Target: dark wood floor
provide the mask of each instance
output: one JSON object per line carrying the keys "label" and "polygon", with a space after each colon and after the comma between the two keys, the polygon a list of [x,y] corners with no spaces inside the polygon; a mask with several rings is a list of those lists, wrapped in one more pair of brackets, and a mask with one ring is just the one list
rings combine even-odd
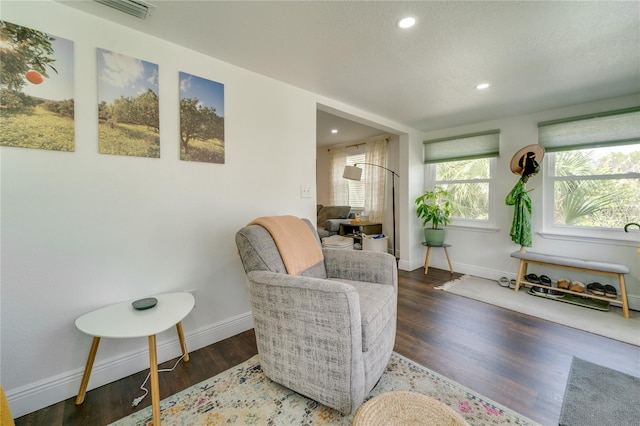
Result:
{"label": "dark wood floor", "polygon": [[[434,289],[438,285],[458,276],[442,270],[430,268],[426,277],[422,268],[411,272],[399,271],[398,324],[395,351],[544,425],[557,425],[567,378],[573,356],[637,375],[640,369],[640,348],[517,313]],[[140,394],[139,387],[146,376],[145,371],[88,392],[84,405],[75,406],[73,398],[16,419],[16,425],[105,425],[150,405],[149,395],[135,410],[130,402]],[[190,353],[190,362],[179,364],[174,372],[160,375],[161,399],[236,365],[257,353],[253,329],[249,331]],[[163,364],[160,368],[171,368],[174,360]]]}

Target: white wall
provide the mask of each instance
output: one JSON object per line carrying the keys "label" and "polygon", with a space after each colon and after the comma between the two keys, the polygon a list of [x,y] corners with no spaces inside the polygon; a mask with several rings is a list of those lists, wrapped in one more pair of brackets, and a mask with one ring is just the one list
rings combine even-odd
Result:
{"label": "white wall", "polygon": [[[524,146],[537,143],[537,122],[627,107],[640,104],[640,95],[631,95],[618,98],[520,116],[508,117],[480,123],[430,132],[425,135],[426,140],[475,132],[485,130],[500,129],[500,156],[497,163],[495,194],[497,230],[479,230],[450,226],[446,228],[447,235],[446,239],[452,246],[449,251],[455,271],[493,279],[503,276],[515,278],[518,262],[509,255],[520,248],[511,241],[509,234],[513,215],[513,207],[505,205],[504,200],[519,178],[509,170],[510,160],[516,151]],[[529,194],[533,202],[532,225],[534,234],[532,250],[551,254],[586,258],[625,264],[632,270],[626,278],[630,306],[640,310],[640,264],[637,252],[638,242],[602,240],[558,239],[541,236],[543,203],[543,175],[539,174],[528,181],[527,189],[536,188]],[[423,239],[421,226],[414,215],[410,232],[418,238],[412,246],[410,270],[421,267],[424,260],[425,250],[420,244]],[[449,269],[441,250],[432,251],[430,266]],[[551,277],[570,275],[573,279],[596,280],[595,276],[572,274],[559,270],[547,270]],[[415,152],[422,152],[422,142],[411,145]],[[416,180],[424,165],[414,164]],[[417,197],[425,186],[421,185],[411,198]],[[416,181],[412,189],[418,188]]]}
{"label": "white wall", "polygon": [[[197,289],[197,307],[183,323],[190,351],[253,327],[244,276],[233,234],[256,216],[286,214],[315,218],[315,192],[311,198],[300,199],[300,184],[315,188],[315,131],[316,103],[333,101],[129,29],[56,3],[2,2],[2,19],[74,41],[75,57],[76,151],[72,153],[0,147],[2,220],[1,379],[16,417],[75,395],[92,339],[75,329],[74,322],[79,315],[109,304],[164,292]],[[161,159],[103,155],[97,152],[97,111],[96,51],[98,47],[159,64],[160,82]],[[226,165],[179,161],[178,73],[182,71],[225,84]],[[102,339],[89,388],[96,387],[149,367],[145,338],[128,340]],[[180,354],[173,329],[158,336],[160,362]]]}

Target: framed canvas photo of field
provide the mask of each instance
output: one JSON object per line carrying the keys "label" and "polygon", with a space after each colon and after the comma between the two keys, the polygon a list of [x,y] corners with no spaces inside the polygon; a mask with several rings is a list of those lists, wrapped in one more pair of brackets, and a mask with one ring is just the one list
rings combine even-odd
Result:
{"label": "framed canvas photo of field", "polygon": [[224,85],[220,83],[185,73],[179,72],[180,92],[180,160],[225,164],[224,126]]}
{"label": "framed canvas photo of field", "polygon": [[4,146],[73,152],[75,148],[74,100],[73,87],[73,42],[65,39],[5,21],[0,20],[0,145]]}
{"label": "framed canvas photo of field", "polygon": [[117,53],[97,48],[98,72],[98,102],[99,153],[106,154],[158,158],[160,157],[160,142],[158,72],[158,65]]}

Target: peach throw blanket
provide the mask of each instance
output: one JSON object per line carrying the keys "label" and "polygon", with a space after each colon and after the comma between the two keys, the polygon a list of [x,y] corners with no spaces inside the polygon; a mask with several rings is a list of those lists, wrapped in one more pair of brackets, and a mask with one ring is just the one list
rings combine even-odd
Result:
{"label": "peach throw blanket", "polygon": [[261,217],[254,220],[248,225],[259,225],[264,227],[271,235],[274,240],[282,258],[284,264],[289,275],[297,275],[318,263],[324,259],[321,249],[312,231],[306,223],[300,218],[293,216],[273,216],[271,217]]}

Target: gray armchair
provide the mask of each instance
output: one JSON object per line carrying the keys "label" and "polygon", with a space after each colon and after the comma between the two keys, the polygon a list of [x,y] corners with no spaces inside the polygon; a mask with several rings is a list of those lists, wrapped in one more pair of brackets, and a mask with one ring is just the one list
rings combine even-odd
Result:
{"label": "gray armchair", "polygon": [[[346,414],[353,414],[381,377],[390,358],[395,342],[397,302],[397,268],[395,258],[388,253],[323,249],[324,260],[296,276],[288,274],[272,237],[266,229],[258,225],[249,225],[236,233],[236,241],[249,284],[249,291],[258,349],[263,371],[270,379],[303,395]],[[304,219],[316,237],[316,242],[320,244],[312,224]]]}

